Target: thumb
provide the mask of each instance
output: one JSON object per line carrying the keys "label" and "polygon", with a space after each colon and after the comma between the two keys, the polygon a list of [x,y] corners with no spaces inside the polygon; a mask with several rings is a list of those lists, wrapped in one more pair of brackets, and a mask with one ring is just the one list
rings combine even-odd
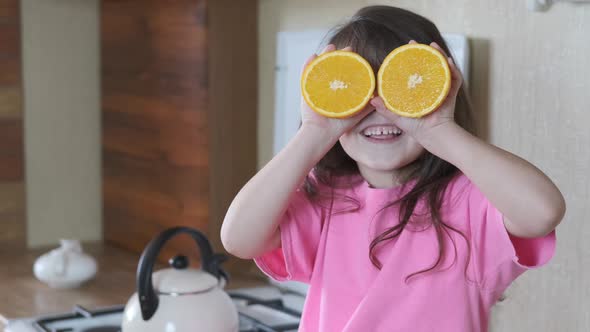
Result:
{"label": "thumb", "polygon": [[374,106],[377,111],[378,112],[385,117],[395,123],[400,117],[400,116],[390,111],[385,105],[381,97],[379,96],[378,96],[371,99],[370,104]]}

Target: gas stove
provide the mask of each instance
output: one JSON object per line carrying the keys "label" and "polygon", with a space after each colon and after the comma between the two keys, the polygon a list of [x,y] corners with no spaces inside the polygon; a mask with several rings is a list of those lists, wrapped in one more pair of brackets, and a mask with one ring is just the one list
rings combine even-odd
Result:
{"label": "gas stove", "polygon": [[[237,289],[228,291],[239,313],[239,332],[293,332],[297,331],[305,297],[298,293],[271,286]],[[33,318],[9,320],[5,332],[120,332],[120,327],[124,306],[120,305],[96,310],[88,310],[80,306],[75,306],[70,313],[51,315]]]}

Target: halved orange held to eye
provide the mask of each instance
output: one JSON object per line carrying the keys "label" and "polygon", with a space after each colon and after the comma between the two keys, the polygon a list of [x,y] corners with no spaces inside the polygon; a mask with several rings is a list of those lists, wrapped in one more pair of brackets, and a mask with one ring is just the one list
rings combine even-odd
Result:
{"label": "halved orange held to eye", "polygon": [[391,111],[401,116],[416,118],[422,117],[436,110],[445,101],[451,86],[451,72],[446,57],[434,48],[427,45],[414,43],[402,46],[395,49],[385,58],[378,72],[378,93],[383,100],[386,107]]}
{"label": "halved orange held to eye", "polygon": [[375,78],[373,70],[369,63],[362,57],[354,52],[346,51],[335,51],[325,53],[312,60],[303,73],[301,79],[301,90],[306,103],[316,112],[327,117],[338,118],[343,118],[351,116],[362,110],[373,96],[375,88]]}

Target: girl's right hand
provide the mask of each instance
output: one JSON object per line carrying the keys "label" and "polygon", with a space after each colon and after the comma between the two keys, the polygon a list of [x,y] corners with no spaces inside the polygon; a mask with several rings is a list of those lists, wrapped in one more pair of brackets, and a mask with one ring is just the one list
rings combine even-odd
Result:
{"label": "girl's right hand", "polygon": [[[355,116],[345,119],[333,119],[316,114],[303,100],[301,104],[302,120],[302,125],[296,134],[281,151],[254,176],[240,191],[229,207],[224,220],[221,231],[221,240],[227,251],[234,255],[244,259],[252,259],[281,246],[281,235],[279,225],[287,218],[285,212],[291,203],[294,192],[301,187],[304,179],[318,162],[334,145],[345,132],[350,129],[375,108],[370,104]],[[323,52],[331,52],[336,48],[329,44]],[[313,55],[306,63],[306,67],[317,55]]]}
{"label": "girl's right hand", "polygon": [[[301,109],[302,127],[315,127],[325,132],[336,141],[347,131],[349,130],[375,109],[375,107],[368,103],[363,110],[348,118],[341,119],[333,118],[329,118],[317,113],[311,109],[302,96],[301,101]],[[333,44],[328,44],[319,55],[333,51],[337,48]],[[302,72],[309,65],[311,61],[315,59],[318,55],[314,54],[308,58],[303,67]],[[352,51],[351,47],[347,47],[341,50],[344,51]]]}

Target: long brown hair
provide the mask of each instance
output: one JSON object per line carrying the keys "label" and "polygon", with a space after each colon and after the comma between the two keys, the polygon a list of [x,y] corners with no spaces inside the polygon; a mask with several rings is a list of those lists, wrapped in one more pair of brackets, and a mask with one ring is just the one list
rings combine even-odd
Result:
{"label": "long brown hair", "polygon": [[[385,57],[394,49],[407,43],[413,39],[419,43],[428,44],[435,41],[450,56],[450,51],[436,26],[428,19],[404,9],[387,6],[370,6],[361,9],[347,22],[334,28],[328,36],[327,44],[333,44],[339,49],[349,46],[368,61],[376,74]],[[427,201],[431,222],[436,231],[440,254],[432,266],[416,272],[406,277],[406,281],[414,275],[433,270],[441,263],[446,251],[444,244],[444,234],[450,237],[449,230],[458,233],[468,242],[468,240],[462,232],[445,223],[441,218],[440,211],[444,192],[448,184],[459,172],[455,166],[425,150],[423,155],[406,167],[408,171],[403,182],[413,179],[417,180],[410,191],[397,201],[389,203],[385,208],[398,204],[400,209],[399,222],[396,226],[387,229],[371,241],[369,257],[374,266],[381,270],[382,265],[374,253],[376,247],[384,241],[393,239],[399,235],[409,223],[418,202],[423,199]],[[350,178],[360,174],[356,162],[346,154],[339,142],[319,161],[312,171],[313,179],[308,176],[305,181],[304,186],[309,197],[318,201],[321,193],[318,189],[320,185],[333,189],[328,194],[332,202],[336,199],[333,188],[338,187],[339,179]],[[455,121],[462,127],[471,133],[475,131],[472,120],[472,108],[466,89],[461,87],[456,100]],[[345,197],[349,201],[354,201],[349,197]]]}

